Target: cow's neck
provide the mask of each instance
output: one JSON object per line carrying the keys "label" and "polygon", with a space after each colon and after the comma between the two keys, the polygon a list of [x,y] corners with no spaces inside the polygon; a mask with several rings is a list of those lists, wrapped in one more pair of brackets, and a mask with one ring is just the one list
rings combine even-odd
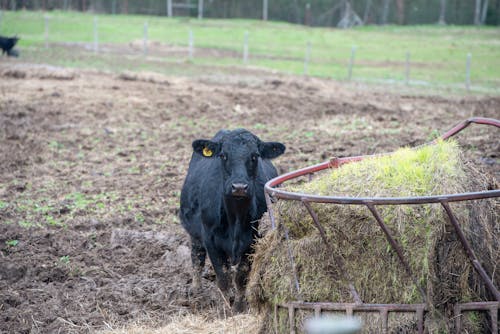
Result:
{"label": "cow's neck", "polygon": [[224,203],[225,209],[229,224],[233,224],[237,223],[241,224],[246,225],[248,219],[251,214],[253,208],[253,202],[251,198],[245,199],[235,199],[231,197],[225,197]]}
{"label": "cow's neck", "polygon": [[231,261],[232,265],[236,265],[241,261],[241,257],[247,252],[252,242],[254,234],[252,230],[253,225],[252,220],[253,215],[256,206],[254,202],[251,198],[245,199],[238,199],[226,198],[224,202],[226,211],[227,219],[230,226],[231,236]]}

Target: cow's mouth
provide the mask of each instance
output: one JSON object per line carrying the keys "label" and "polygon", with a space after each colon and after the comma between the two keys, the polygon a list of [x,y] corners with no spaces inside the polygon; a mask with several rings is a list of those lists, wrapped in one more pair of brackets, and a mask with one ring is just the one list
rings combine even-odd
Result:
{"label": "cow's mouth", "polygon": [[232,192],[231,196],[236,199],[240,200],[249,198],[249,196],[247,192],[245,191],[240,191],[238,192]]}

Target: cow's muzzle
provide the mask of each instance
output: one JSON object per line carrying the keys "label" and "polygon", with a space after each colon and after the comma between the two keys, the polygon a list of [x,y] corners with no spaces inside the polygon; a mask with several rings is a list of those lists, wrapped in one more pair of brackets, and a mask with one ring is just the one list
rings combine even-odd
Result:
{"label": "cow's muzzle", "polygon": [[233,183],[231,186],[231,192],[232,196],[239,197],[247,197],[248,195],[248,184],[240,183]]}

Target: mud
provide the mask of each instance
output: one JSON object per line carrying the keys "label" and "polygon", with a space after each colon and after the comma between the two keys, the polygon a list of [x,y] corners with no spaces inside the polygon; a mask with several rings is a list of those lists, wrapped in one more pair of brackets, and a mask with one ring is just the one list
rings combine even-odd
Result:
{"label": "mud", "polygon": [[[192,78],[166,77],[149,73],[110,73],[95,71],[69,70],[1,60],[0,69],[0,333],[90,332],[140,321],[158,324],[167,321],[170,316],[189,313],[217,316],[228,312],[213,281],[213,272],[205,272],[202,291],[194,293],[189,287],[191,280],[188,240],[177,219],[179,194],[191,153],[193,139],[210,137],[221,128],[246,127],[265,140],[278,140],[287,144],[287,152],[275,162],[280,173],[326,160],[331,157],[388,152],[401,146],[422,144],[466,118],[476,116],[499,118],[500,97],[450,97],[387,93],[383,89],[310,78],[292,77],[248,71]],[[468,157],[499,178],[500,174],[498,130],[473,126],[458,138]]]}

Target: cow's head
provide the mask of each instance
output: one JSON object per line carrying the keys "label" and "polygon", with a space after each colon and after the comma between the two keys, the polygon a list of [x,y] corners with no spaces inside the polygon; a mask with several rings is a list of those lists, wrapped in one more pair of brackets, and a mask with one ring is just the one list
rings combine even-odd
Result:
{"label": "cow's head", "polygon": [[231,131],[224,131],[218,139],[217,135],[214,140],[195,140],[192,145],[195,152],[208,159],[219,159],[224,182],[224,196],[238,199],[247,199],[254,196],[254,182],[257,176],[259,163],[264,159],[273,159],[284,153],[285,147],[282,143],[276,142],[264,142],[248,131],[243,129]]}

